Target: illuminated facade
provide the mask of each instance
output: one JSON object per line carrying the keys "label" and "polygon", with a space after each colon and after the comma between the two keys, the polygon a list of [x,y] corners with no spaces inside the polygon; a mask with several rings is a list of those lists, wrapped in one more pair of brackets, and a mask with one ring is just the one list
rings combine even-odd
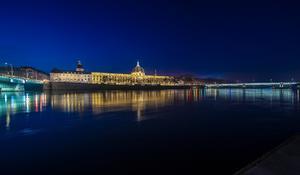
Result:
{"label": "illuminated facade", "polygon": [[76,71],[63,71],[56,69],[52,70],[52,71],[50,74],[50,81],[53,82],[65,82],[82,83],[90,83],[91,81],[91,74],[84,71],[84,69],[80,61],[78,61],[77,64]]}
{"label": "illuminated facade", "polygon": [[145,74],[144,70],[140,65],[138,61],[137,64],[134,68],[130,74],[115,73],[93,72],[88,73],[84,71],[82,64],[81,64],[79,60],[77,66],[75,73],[74,71],[65,72],[57,70],[53,70],[50,75],[50,81],[55,82],[66,82],[83,83],[100,84],[123,85],[176,85],[174,77],[169,76],[147,75]]}

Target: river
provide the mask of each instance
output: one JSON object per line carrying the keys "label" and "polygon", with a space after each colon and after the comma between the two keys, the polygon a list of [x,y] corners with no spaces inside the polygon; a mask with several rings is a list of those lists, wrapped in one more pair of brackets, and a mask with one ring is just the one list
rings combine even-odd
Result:
{"label": "river", "polygon": [[120,172],[126,174],[164,173],[168,174],[180,172],[190,174],[195,173],[200,174],[208,171],[212,174],[232,174],[279,144],[286,139],[300,131],[300,111],[299,90],[279,89],[195,89],[191,90],[122,91],[76,92],[51,92],[0,93],[0,162],[2,174],[69,174],[80,173],[84,174]]}

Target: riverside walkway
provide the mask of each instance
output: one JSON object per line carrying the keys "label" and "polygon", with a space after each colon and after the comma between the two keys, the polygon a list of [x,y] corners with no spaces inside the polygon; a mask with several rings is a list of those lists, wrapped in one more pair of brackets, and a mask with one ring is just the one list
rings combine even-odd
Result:
{"label": "riverside walkway", "polygon": [[299,175],[300,173],[300,135],[291,138],[273,150],[246,167],[241,170],[234,175]]}

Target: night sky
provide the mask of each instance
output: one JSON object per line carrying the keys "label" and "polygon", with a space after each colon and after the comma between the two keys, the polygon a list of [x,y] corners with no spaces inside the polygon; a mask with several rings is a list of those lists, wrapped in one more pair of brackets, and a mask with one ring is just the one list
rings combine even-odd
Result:
{"label": "night sky", "polygon": [[1,64],[8,62],[14,65],[30,65],[49,72],[54,67],[64,69],[74,69],[76,59],[80,58],[85,68],[89,71],[130,72],[138,59],[148,73],[153,73],[155,68],[161,74],[170,74],[175,75],[191,73],[201,77],[212,77],[246,81],[267,81],[271,78],[275,80],[300,80],[300,5],[286,1],[230,1],[212,1],[203,3],[196,1],[126,1],[98,1],[94,0],[70,1],[47,1],[43,0],[37,1],[24,0],[20,1],[6,0],[8,1],[0,1],[0,50]]}

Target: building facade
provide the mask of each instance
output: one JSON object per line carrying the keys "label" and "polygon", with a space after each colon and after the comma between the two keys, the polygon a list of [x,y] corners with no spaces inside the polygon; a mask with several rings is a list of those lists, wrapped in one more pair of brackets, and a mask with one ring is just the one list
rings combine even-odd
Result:
{"label": "building facade", "polygon": [[132,72],[128,74],[116,73],[94,72],[85,72],[82,65],[80,61],[78,61],[76,71],[65,71],[53,70],[50,74],[50,81],[55,82],[66,82],[83,83],[100,84],[123,85],[175,85],[176,83],[174,77],[170,76],[147,75],[146,75],[144,70],[137,61],[137,65],[133,68]]}
{"label": "building facade", "polygon": [[83,67],[80,61],[78,61],[77,64],[76,71],[62,71],[57,69],[53,69],[50,74],[50,81],[53,82],[65,82],[82,83],[90,83],[91,81],[91,73],[85,72]]}
{"label": "building facade", "polygon": [[20,77],[28,79],[37,80],[41,80],[41,81],[45,80],[49,80],[49,74],[45,72],[29,66],[14,67],[12,66],[2,66],[4,67],[0,67],[0,74],[3,75],[13,76]]}

